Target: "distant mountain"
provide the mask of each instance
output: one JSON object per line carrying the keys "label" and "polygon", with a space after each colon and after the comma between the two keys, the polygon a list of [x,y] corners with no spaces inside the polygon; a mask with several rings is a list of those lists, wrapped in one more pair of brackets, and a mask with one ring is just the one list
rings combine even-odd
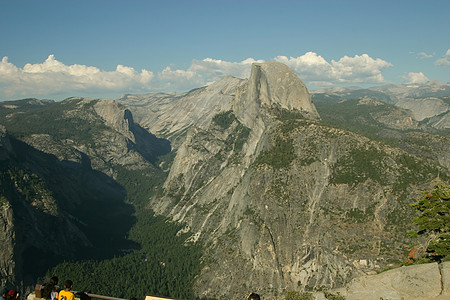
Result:
{"label": "distant mountain", "polygon": [[393,84],[385,85],[364,89],[357,87],[350,87],[346,88],[340,87],[331,87],[333,88],[315,90],[311,91],[313,100],[323,100],[338,101],[344,99],[358,99],[364,97],[368,97],[377,100],[392,104],[397,103],[400,99],[407,98],[443,97],[450,95],[450,83],[443,83],[435,80],[419,84]]}
{"label": "distant mountain", "polygon": [[450,83],[443,83],[435,80],[424,83],[418,84],[413,84],[385,85],[377,87],[370,88],[370,90],[386,93],[397,100],[404,98],[411,98],[434,97],[439,97],[448,96],[450,93]]}
{"label": "distant mountain", "polygon": [[356,100],[364,98],[394,104],[399,107],[410,110],[415,121],[422,121],[438,129],[445,130],[450,129],[448,112],[450,107],[450,85],[436,81],[431,81],[424,84],[406,85],[387,85],[368,89],[350,88],[333,88],[314,91],[312,95],[313,102],[337,102],[345,100]]}
{"label": "distant mountain", "polygon": [[395,97],[393,100],[392,96],[387,93],[381,91],[377,91],[368,89],[352,88],[332,88],[328,89],[312,91],[312,101],[328,101],[333,102],[344,100],[349,100],[358,99],[366,97],[379,101],[392,104],[395,103]]}
{"label": "distant mountain", "polygon": [[433,127],[444,130],[446,129],[450,129],[450,96],[444,96],[442,97],[435,97],[413,98],[404,98],[399,100],[396,104],[398,106],[412,111],[414,119],[429,124]]}

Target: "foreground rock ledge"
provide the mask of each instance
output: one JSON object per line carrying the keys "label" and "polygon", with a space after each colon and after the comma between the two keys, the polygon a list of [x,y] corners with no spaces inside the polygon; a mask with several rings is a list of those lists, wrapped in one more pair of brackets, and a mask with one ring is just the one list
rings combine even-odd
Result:
{"label": "foreground rock ledge", "polygon": [[[391,270],[376,275],[359,277],[354,279],[344,288],[334,290],[334,292],[338,292],[348,300],[364,299],[367,300],[376,300],[385,299],[394,300],[409,299],[413,300],[436,299],[450,299],[450,262],[445,262],[440,264],[436,263],[425,264],[409,266]],[[322,299],[320,296],[315,299]]]}

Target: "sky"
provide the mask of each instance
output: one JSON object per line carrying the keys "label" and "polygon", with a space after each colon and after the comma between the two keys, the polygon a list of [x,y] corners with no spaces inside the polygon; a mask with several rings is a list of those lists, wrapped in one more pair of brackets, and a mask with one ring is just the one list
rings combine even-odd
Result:
{"label": "sky", "polygon": [[286,64],[294,70],[310,90],[338,86],[354,86],[367,87],[387,84],[418,83],[434,80],[450,83],[450,0],[342,1],[315,1],[217,0],[164,0],[159,1],[129,0],[57,0],[0,0],[0,101],[30,98],[61,100],[72,96],[117,99],[123,94],[142,94],[152,92],[183,92],[209,84],[227,75],[248,79],[252,62],[277,61]]}

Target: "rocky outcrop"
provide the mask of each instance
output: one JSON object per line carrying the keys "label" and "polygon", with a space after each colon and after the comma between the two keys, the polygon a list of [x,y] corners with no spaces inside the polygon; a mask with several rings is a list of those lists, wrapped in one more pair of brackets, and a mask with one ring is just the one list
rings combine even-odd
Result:
{"label": "rocky outcrop", "polygon": [[1,286],[5,286],[6,282],[15,282],[15,273],[14,275],[15,267],[14,251],[15,239],[15,232],[12,209],[6,198],[0,194],[0,253],[2,253],[0,256],[0,268],[1,280],[0,282]]}
{"label": "rocky outcrop", "polygon": [[268,62],[264,63],[253,63],[251,74],[247,85],[240,88],[233,104],[233,110],[236,115],[243,124],[251,128],[256,119],[261,115],[261,107],[270,107],[277,105],[284,109],[292,110],[294,109],[308,114],[313,118],[318,118],[319,116],[314,106],[311,101],[311,97],[305,85],[298,77],[293,70],[281,63],[275,62]]}
{"label": "rocky outcrop", "polygon": [[411,110],[416,120],[421,121],[427,118],[430,118],[444,113],[450,110],[450,104],[444,102],[441,98],[430,97],[428,98],[406,98],[399,100],[396,104],[396,106]]}
{"label": "rocky outcrop", "polygon": [[353,279],[346,287],[335,291],[338,292],[348,300],[354,300],[365,299],[369,300],[390,299],[408,299],[415,300],[438,299],[450,299],[450,262],[416,265],[390,270],[377,275],[366,276]]}

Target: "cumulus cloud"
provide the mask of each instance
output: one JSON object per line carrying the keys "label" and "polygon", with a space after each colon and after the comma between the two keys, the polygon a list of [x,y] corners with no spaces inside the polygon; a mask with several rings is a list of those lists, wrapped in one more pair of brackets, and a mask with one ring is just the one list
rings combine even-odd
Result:
{"label": "cumulus cloud", "polygon": [[240,78],[248,78],[250,74],[252,62],[263,62],[263,60],[256,60],[252,58],[248,58],[240,62],[230,62],[222,60],[209,58],[206,58],[202,60],[194,60],[187,70],[182,70],[178,69],[174,70],[170,67],[166,67],[162,72],[158,73],[158,78],[163,85],[170,86],[178,89],[198,87],[206,85],[228,75]]}
{"label": "cumulus cloud", "polygon": [[[273,60],[286,64],[296,72],[303,81],[312,86],[330,86],[334,84],[345,83],[380,83],[385,81],[382,75],[382,70],[391,66],[392,64],[379,58],[375,59],[366,54],[356,55],[353,57],[344,56],[337,61],[333,60],[329,63],[326,59],[314,52],[309,52],[297,57],[276,56]],[[201,86],[217,80],[227,75],[231,75],[240,78],[249,78],[252,63],[257,62],[263,62],[263,60],[257,60],[253,58],[248,58],[239,62],[232,62],[216,59],[206,58],[202,60],[194,60],[186,70],[174,69],[170,67],[166,67],[162,72],[158,73],[158,79],[168,87],[182,89],[186,89]]]}
{"label": "cumulus cloud", "polygon": [[11,98],[16,97],[29,97],[47,96],[60,93],[95,92],[113,92],[138,91],[143,89],[150,90],[150,83],[154,77],[153,73],[144,69],[138,72],[133,68],[121,65],[118,65],[114,71],[103,71],[96,67],[75,64],[73,65],[66,65],[56,59],[54,55],[49,55],[47,59],[42,63],[36,64],[26,64],[23,68],[19,68],[9,62],[5,55],[0,63],[0,84],[5,97]]}
{"label": "cumulus cloud", "polygon": [[450,66],[450,49],[448,49],[444,57],[439,59],[435,61],[435,65],[442,66]]}
{"label": "cumulus cloud", "polygon": [[[221,78],[228,75],[240,78],[249,78],[252,63],[264,61],[251,58],[236,62],[210,58],[199,60],[193,60],[190,66],[185,69],[168,66],[156,74],[144,69],[139,72],[133,68],[118,64],[114,71],[104,71],[94,66],[78,65],[67,65],[56,59],[54,55],[50,55],[44,62],[36,64],[27,64],[22,68],[16,66],[8,61],[8,57],[4,57],[0,63],[0,97],[12,99],[22,97],[50,97],[57,94],[64,94],[79,95],[82,91],[86,96],[94,92],[98,94],[125,93],[139,93],[151,91],[186,91],[193,88],[204,86]],[[337,60],[328,61],[323,57],[314,52],[308,52],[300,56],[296,57],[277,56],[273,60],[284,63],[293,69],[307,85],[315,87],[324,87],[344,83],[379,83],[384,82],[382,70],[392,66],[392,64],[379,58],[372,58],[368,54],[356,55],[352,57],[345,56]]]}
{"label": "cumulus cloud", "polygon": [[411,84],[424,83],[428,81],[429,81],[428,77],[426,76],[421,72],[416,72],[418,73],[413,72],[409,72],[406,76],[402,76],[402,78],[407,82],[405,83]]}
{"label": "cumulus cloud", "polygon": [[379,58],[375,59],[366,54],[356,55],[353,57],[344,56],[337,61],[333,60],[330,62],[326,61],[323,57],[313,52],[309,52],[301,56],[297,57],[276,56],[275,60],[284,63],[293,69],[299,75],[301,79],[307,82],[313,82],[317,85],[329,85],[335,83],[380,83],[385,81],[382,75],[382,69],[392,66],[392,64]]}

